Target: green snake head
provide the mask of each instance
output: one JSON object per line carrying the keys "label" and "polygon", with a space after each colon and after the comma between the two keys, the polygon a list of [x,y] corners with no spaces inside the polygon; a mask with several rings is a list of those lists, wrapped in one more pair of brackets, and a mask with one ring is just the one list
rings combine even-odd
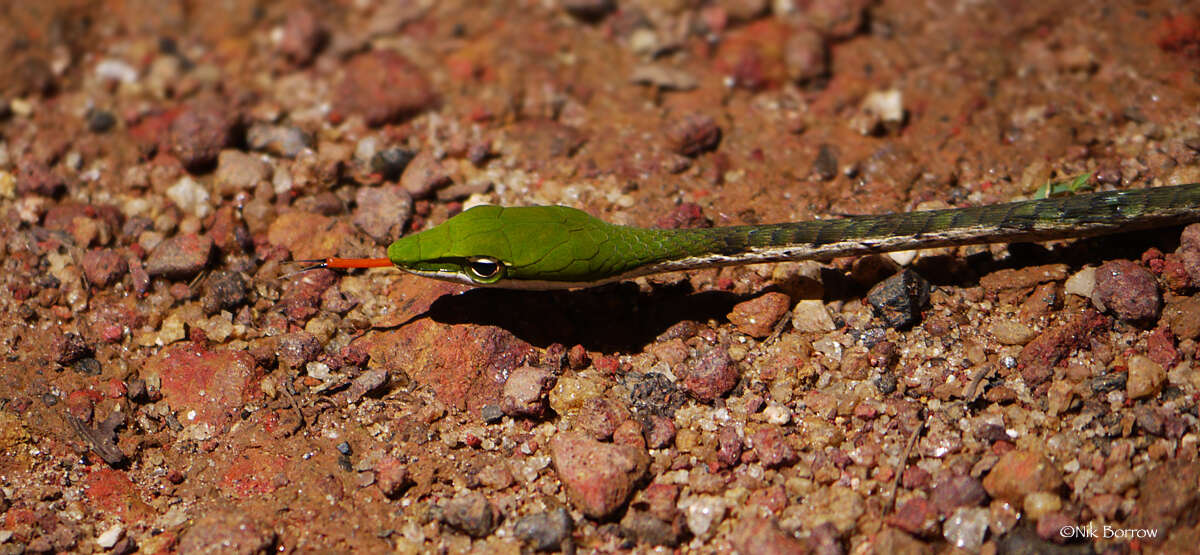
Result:
{"label": "green snake head", "polygon": [[640,264],[641,258],[628,253],[629,239],[642,230],[609,224],[577,209],[562,206],[508,207],[483,205],[471,208],[428,230],[398,239],[387,248],[388,257],[398,268],[417,275],[472,285],[522,289],[558,289],[588,286],[605,281],[612,281],[630,265]]}

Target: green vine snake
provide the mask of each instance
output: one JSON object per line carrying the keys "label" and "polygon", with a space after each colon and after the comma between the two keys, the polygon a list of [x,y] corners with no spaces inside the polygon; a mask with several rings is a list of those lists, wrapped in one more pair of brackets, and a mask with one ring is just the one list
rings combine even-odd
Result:
{"label": "green vine snake", "polygon": [[412,274],[477,286],[539,290],[589,287],[655,273],[744,264],[815,259],[943,246],[1093,236],[1200,221],[1200,183],[1184,185],[1086,194],[973,207],[789,223],[690,229],[651,229],[610,224],[577,209],[561,206],[509,207],[486,205],[473,207],[428,230],[400,238],[387,248],[387,258],[327,258],[315,267],[358,268],[393,265]]}

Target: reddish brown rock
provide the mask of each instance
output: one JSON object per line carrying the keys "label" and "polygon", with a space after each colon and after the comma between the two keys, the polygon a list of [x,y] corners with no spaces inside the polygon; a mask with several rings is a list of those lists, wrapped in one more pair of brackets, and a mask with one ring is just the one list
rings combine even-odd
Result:
{"label": "reddish brown rock", "polygon": [[619,424],[612,434],[612,441],[617,444],[633,446],[640,450],[644,451],[646,447],[642,425],[635,420],[625,420]]}
{"label": "reddish brown rock", "polygon": [[575,419],[576,428],[597,440],[605,440],[611,438],[618,426],[630,417],[629,409],[613,399],[592,397],[586,400]]}
{"label": "reddish brown rock", "polygon": [[787,442],[782,432],[777,427],[769,426],[755,431],[751,438],[753,449],[759,460],[765,467],[772,468],[782,466],[795,462],[797,456],[794,450]]}
{"label": "reddish brown rock", "polygon": [[309,332],[301,330],[280,335],[277,340],[276,347],[276,356],[280,364],[288,368],[297,369],[302,369],[307,363],[315,361],[319,355],[323,352],[323,348],[319,340]]}
{"label": "reddish brown rock", "polygon": [[332,288],[337,279],[337,275],[332,270],[314,269],[295,276],[285,284],[283,293],[275,308],[294,320],[302,320],[315,314],[325,292]]}
{"label": "reddish brown rock", "polygon": [[324,42],[327,33],[320,21],[312,12],[307,9],[300,8],[289,11],[283,25],[280,39],[276,48],[292,62],[298,65],[306,65],[312,60]]}
{"label": "reddish brown rock", "polygon": [[806,544],[780,529],[774,521],[755,517],[749,517],[744,520],[731,536],[730,541],[740,553],[763,555],[797,555],[806,554],[810,552]]}
{"label": "reddish brown rock", "polygon": [[355,201],[357,205],[352,222],[378,244],[385,245],[402,236],[412,213],[412,197],[399,186],[385,186],[378,188],[360,188],[356,194]]}
{"label": "reddish brown rock", "polygon": [[1042,266],[1034,266],[1012,269],[1002,269],[988,274],[980,278],[980,284],[987,292],[998,292],[1007,290],[1031,288],[1039,284],[1054,281],[1062,281],[1068,278],[1068,267],[1064,264],[1051,264]]}
{"label": "reddish brown rock", "polygon": [[545,368],[530,366],[526,365],[516,369],[510,374],[503,387],[500,399],[501,410],[507,415],[517,417],[530,417],[539,418],[544,415],[548,405],[547,394],[554,385],[556,380],[554,374]]}
{"label": "reddish brown rock", "polygon": [[355,232],[349,224],[320,215],[303,212],[288,212],[279,216],[272,221],[267,233],[267,239],[272,244],[286,247],[292,254],[292,258],[297,260],[318,259],[338,255],[345,245],[353,244],[351,239]]}
{"label": "reddish brown rock", "polygon": [[1200,503],[1200,490],[1195,486],[1200,480],[1200,466],[1191,460],[1178,459],[1149,468],[1138,486],[1139,498],[1139,510],[1130,515],[1127,528],[1138,528],[1154,530],[1170,530],[1181,520],[1187,523]]}
{"label": "reddish brown rock", "polygon": [[875,536],[875,540],[872,546],[872,552],[903,555],[931,555],[935,552],[932,547],[895,528],[885,528]]}
{"label": "reddish brown rock", "polygon": [[221,195],[232,196],[241,191],[252,191],[256,186],[269,181],[273,168],[258,155],[251,154],[238,150],[226,149],[219,152],[217,160],[217,166],[213,183],[214,192]]}
{"label": "reddish brown rock", "polygon": [[650,415],[646,417],[644,429],[644,436],[648,447],[656,449],[662,448],[672,444],[674,440],[676,432],[676,427],[673,420],[664,416],[656,415]]}
{"label": "reddish brown rock", "polygon": [[92,349],[83,337],[77,334],[76,333],[56,333],[52,338],[49,345],[49,352],[54,361],[62,365],[68,365],[92,354]]}
{"label": "reddish brown rock", "polygon": [[733,467],[740,459],[743,446],[742,440],[734,426],[725,425],[721,427],[718,432],[718,444],[717,459],[724,467]]}
{"label": "reddish brown rock", "polygon": [[206,169],[216,161],[221,150],[232,142],[238,122],[237,116],[230,107],[214,104],[189,105],[170,123],[168,140],[172,151],[186,168],[193,171]]}
{"label": "reddish brown rock", "polygon": [[1038,519],[1036,526],[1036,533],[1041,539],[1058,544],[1065,544],[1072,540],[1072,536],[1063,533],[1064,529],[1078,526],[1078,522],[1060,512],[1051,512]]}
{"label": "reddish brown rock", "polygon": [[107,513],[113,514],[130,522],[138,521],[145,518],[149,518],[154,514],[154,510],[142,500],[143,493],[130,479],[125,472],[99,466],[94,470],[88,473],[82,483],[89,505]]}
{"label": "reddish brown rock", "polygon": [[198,274],[208,263],[213,251],[213,241],[207,237],[191,233],[187,233],[170,238],[157,245],[146,260],[145,269],[150,276],[161,276],[171,279],[188,279]]}
{"label": "reddish brown rock", "polygon": [[726,348],[719,346],[711,346],[694,356],[676,370],[680,388],[702,401],[710,402],[724,395],[736,386],[739,376],[737,364],[730,357]]}
{"label": "reddish brown rock", "polygon": [[1171,332],[1167,328],[1159,327],[1152,332],[1147,338],[1147,356],[1155,362],[1166,368],[1171,368],[1180,360],[1180,356],[1173,339]]}
{"label": "reddish brown rock", "polygon": [[143,378],[155,375],[160,377],[162,394],[182,425],[204,423],[219,428],[231,422],[246,402],[259,394],[254,384],[258,376],[253,359],[248,353],[240,351],[212,351],[197,343],[187,342],[168,347],[147,362],[142,372]]}
{"label": "reddish brown rock", "polygon": [[250,448],[236,454],[230,459],[218,485],[223,492],[236,498],[247,499],[262,496],[266,496],[287,485],[291,481],[288,475],[289,461],[285,456],[270,453],[264,449]]}
{"label": "reddish brown rock", "polygon": [[792,32],[788,37],[784,45],[783,55],[788,77],[798,83],[804,83],[827,75],[829,70],[829,56],[825,38],[818,32],[808,27],[802,27]]}
{"label": "reddish brown rock", "polygon": [[342,117],[351,114],[361,114],[369,125],[375,126],[399,120],[412,115],[431,105],[435,98],[433,88],[423,73],[399,53],[387,50],[374,50],[354,57],[346,65],[345,74],[337,89],[334,101],[335,112]]}
{"label": "reddish brown rock", "polygon": [[178,547],[180,553],[211,553],[266,554],[273,551],[272,547],[278,535],[271,527],[260,521],[248,511],[231,509],[222,511],[209,512],[200,518],[182,534]]}
{"label": "reddish brown rock", "polygon": [[17,165],[17,181],[16,185],[18,194],[24,195],[29,193],[45,196],[53,196],[62,192],[65,188],[65,181],[45,164],[27,156],[22,158]]}
{"label": "reddish brown rock", "polygon": [[422,150],[409,162],[400,178],[400,187],[408,194],[415,198],[425,198],[431,195],[433,191],[449,185],[452,181],[449,173],[441,162],[437,160],[429,150]]}
{"label": "reddish brown rock", "polygon": [[117,282],[129,270],[125,258],[112,249],[93,249],[86,252],[82,258],[81,265],[88,280],[94,286],[103,288]]}
{"label": "reddish brown rock", "polygon": [[1100,310],[1110,311],[1121,320],[1143,326],[1151,324],[1157,319],[1161,308],[1161,298],[1155,278],[1149,271],[1134,262],[1126,260],[1114,260],[1105,263],[1096,270],[1096,287],[1092,296],[1093,304]]}
{"label": "reddish brown rock", "polygon": [[894,514],[887,517],[885,521],[889,525],[894,526],[910,534],[928,537],[936,537],[939,527],[939,515],[938,508],[928,500],[920,497],[913,497],[903,502]]}
{"label": "reddish brown rock", "polygon": [[1043,382],[1053,374],[1053,367],[1060,361],[1076,349],[1088,346],[1092,337],[1108,326],[1108,319],[1092,309],[1074,317],[1071,321],[1051,328],[1025,345],[1017,359],[1022,367],[1022,376],[1030,387],[1035,386]]}
{"label": "reddish brown rock", "polygon": [[677,503],[680,491],[680,487],[673,484],[653,483],[644,490],[641,495],[642,502],[637,503],[638,507],[643,505],[646,510],[655,517],[668,522],[673,521],[679,513]]}
{"label": "reddish brown rock", "polygon": [[389,498],[393,498],[399,495],[411,482],[410,476],[406,466],[398,458],[391,456],[385,456],[375,465],[376,483],[382,493]]}
{"label": "reddish brown rock", "polygon": [[1173,334],[1182,339],[1195,339],[1200,338],[1200,294],[1189,297],[1178,297],[1168,301],[1163,311],[1163,319]]}
{"label": "reddish brown rock", "polygon": [[930,495],[930,499],[944,515],[949,515],[955,509],[959,507],[974,507],[983,504],[987,499],[987,493],[979,480],[969,475],[956,475],[940,481],[935,484]]}
{"label": "reddish brown rock", "polygon": [[630,497],[637,482],[644,477],[649,461],[646,453],[631,446],[602,443],[572,432],[564,432],[556,435],[550,445],[553,464],[572,504],[583,513],[593,518],[602,518],[612,514],[622,507]]}
{"label": "reddish brown rock", "polygon": [[670,149],[685,156],[696,156],[707,151],[714,150],[720,142],[721,136],[721,129],[713,118],[705,114],[695,113],[679,119],[669,124],[665,131],[667,141]]}
{"label": "reddish brown rock", "polygon": [[[428,318],[420,318],[398,329],[368,334],[352,344],[369,354],[370,358],[394,375],[407,375],[416,382],[430,387],[443,403],[477,414],[484,405],[499,405],[503,381],[530,353],[533,347],[500,327],[469,324],[451,325],[437,322]],[[397,313],[404,314],[413,306],[418,313],[427,296],[417,292],[411,297],[391,304]],[[408,283],[434,291],[444,291],[447,284],[415,277]]]}
{"label": "reddish brown rock", "polygon": [[457,495],[446,503],[444,510],[444,519],[447,524],[476,538],[486,537],[495,529],[500,516],[497,508],[489,502],[486,496],[476,491],[468,490]]}
{"label": "reddish brown rock", "polygon": [[778,292],[769,292],[753,299],[737,304],[727,316],[731,323],[741,332],[756,338],[762,339],[770,335],[776,324],[788,311],[790,299],[786,294]]}
{"label": "reddish brown rock", "polygon": [[1013,450],[1004,454],[983,480],[982,485],[992,497],[1004,500],[1016,506],[1021,506],[1026,495],[1037,491],[1052,492],[1063,486],[1062,475],[1054,465],[1040,453],[1026,450]]}

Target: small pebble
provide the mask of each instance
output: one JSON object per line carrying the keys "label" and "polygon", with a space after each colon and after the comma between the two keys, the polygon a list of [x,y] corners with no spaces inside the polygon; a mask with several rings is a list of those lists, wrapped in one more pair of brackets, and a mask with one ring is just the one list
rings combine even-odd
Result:
{"label": "small pebble", "polygon": [[727,349],[720,346],[707,346],[675,370],[680,388],[701,401],[710,402],[724,395],[735,387],[740,376],[737,363],[733,361]]}
{"label": "small pebble", "polygon": [[114,127],[116,123],[116,119],[112,112],[105,110],[90,110],[87,115],[87,124],[90,131],[94,133],[103,133],[108,131]]}
{"label": "small pebble", "polygon": [[327,33],[319,19],[309,10],[301,8],[289,10],[282,27],[282,32],[276,48],[292,62],[298,65],[305,65],[312,61],[325,39]]}
{"label": "small pebble", "polygon": [[1127,260],[1115,260],[1104,263],[1096,271],[1096,286],[1091,298],[1095,306],[1102,311],[1110,311],[1123,321],[1145,326],[1153,323],[1158,317],[1161,306],[1161,297],[1153,274],[1138,264]]}
{"label": "small pebble", "polygon": [[1138,399],[1152,396],[1158,393],[1166,379],[1166,373],[1163,366],[1143,355],[1133,355],[1128,362],[1128,377],[1125,385],[1127,396],[1132,399]]}
{"label": "small pebble", "polygon": [[1042,454],[1029,450],[1015,450],[1006,452],[992,468],[982,482],[985,489],[994,498],[998,498],[1015,504],[1021,503],[1027,494],[1038,491],[1053,492],[1063,485],[1062,476],[1056,467]]}
{"label": "small pebble", "polygon": [[81,264],[88,282],[99,288],[105,288],[119,281],[128,270],[128,266],[124,257],[114,250],[110,249],[92,249],[83,254]]}
{"label": "small pebble", "polygon": [[823,302],[818,299],[803,299],[798,301],[792,311],[792,325],[795,330],[801,332],[826,332],[836,330],[836,325]]}
{"label": "small pebble", "polygon": [[190,176],[185,175],[173,185],[167,189],[166,196],[182,211],[200,218],[207,216],[212,210],[209,191],[198,182]]}
{"label": "small pebble", "polygon": [[1064,544],[1072,540],[1070,535],[1064,534],[1064,530],[1078,525],[1076,521],[1060,512],[1050,512],[1037,519],[1036,532],[1039,538],[1055,543]]}
{"label": "small pebble", "polygon": [[355,197],[356,206],[352,223],[381,245],[386,245],[402,236],[412,214],[412,198],[403,188],[396,186],[386,186],[377,188],[364,187],[359,189]]}
{"label": "small pebble", "polygon": [[103,549],[108,549],[113,547],[120,539],[124,532],[122,525],[118,523],[109,528],[99,536],[96,539],[97,545]]}
{"label": "small pebble", "polygon": [[469,490],[457,495],[446,504],[443,518],[447,524],[476,538],[486,537],[494,530],[498,522],[499,514],[495,508],[482,493]]}
{"label": "small pebble", "polygon": [[377,152],[371,157],[370,162],[371,170],[380,174],[385,181],[394,181],[400,178],[406,168],[416,155],[416,153],[410,150],[398,148],[391,148]]}
{"label": "small pebble", "polygon": [[80,335],[70,332],[54,336],[49,349],[52,357],[57,362],[62,365],[68,365],[81,360],[88,356],[92,353],[92,349]]}
{"label": "small pebble", "polygon": [[684,507],[686,522],[689,529],[696,537],[705,538],[724,518],[727,507],[723,498],[709,495],[705,495],[691,498],[685,502]]}
{"label": "small pebble", "polygon": [[1041,519],[1044,515],[1062,510],[1062,500],[1058,495],[1048,492],[1034,492],[1027,495],[1024,500],[1023,505],[1024,511],[1026,515],[1036,521]]}
{"label": "small pebble", "polygon": [[204,170],[215,162],[221,150],[233,142],[237,119],[229,106],[207,105],[189,105],[170,123],[168,140],[172,151],[190,171]]}
{"label": "small pebble", "polygon": [[993,321],[989,330],[994,337],[1002,344],[1009,345],[1023,345],[1027,343],[1036,336],[1036,332],[1028,326],[1020,322],[1004,318]]}
{"label": "small pebble", "polygon": [[204,282],[204,294],[201,300],[202,309],[208,314],[213,314],[222,310],[233,310],[247,299],[248,285],[244,277],[238,272],[226,270],[221,270],[211,273]]}
{"label": "small pebble", "polygon": [[704,152],[714,150],[719,143],[722,135],[721,130],[714,119],[704,114],[698,113],[693,113],[669,124],[664,131],[670,149],[685,156],[694,157]]}
{"label": "small pebble", "polygon": [[530,515],[518,519],[514,525],[514,533],[516,537],[526,542],[530,548],[536,551],[554,551],[563,550],[562,544],[569,538],[574,524],[567,509],[559,508],[554,510]]}
{"label": "small pebble", "polygon": [[272,124],[256,123],[249,127],[246,138],[247,144],[253,150],[266,152],[273,155],[286,158],[293,158],[313,146],[313,138],[298,127]]}
{"label": "small pebble", "polygon": [[500,406],[495,404],[485,404],[480,409],[480,416],[483,421],[490,424],[493,424],[502,420],[504,413]]}
{"label": "small pebble", "polygon": [[1200,339],[1200,295],[1194,295],[1189,297],[1174,297],[1169,300],[1163,310],[1163,318],[1172,333],[1180,339]]}
{"label": "small pebble", "polygon": [[623,534],[641,544],[656,546],[677,546],[683,531],[676,521],[667,522],[645,511],[634,509],[630,509],[621,520],[620,527]]}
{"label": "small pebble", "polygon": [[568,14],[585,21],[594,21],[599,19],[616,9],[616,0],[563,0],[561,4],[563,8]]}
{"label": "small pebble", "polygon": [[428,197],[434,191],[451,183],[450,177],[440,162],[436,160],[431,152],[426,149],[416,154],[406,167],[400,179],[400,186],[411,195],[418,199]]}
{"label": "small pebble", "polygon": [[50,197],[58,194],[65,190],[65,180],[47,165],[28,156],[21,158],[17,165],[16,178],[16,190],[18,194],[24,195],[29,193]]}
{"label": "small pebble", "polygon": [[334,101],[335,112],[343,116],[361,113],[368,125],[376,126],[401,120],[423,110],[432,104],[436,96],[434,89],[422,71],[399,53],[392,50],[378,49],[357,55],[345,64],[345,72],[342,82],[337,85]]}
{"label": "small pebble", "polygon": [[410,476],[406,466],[398,459],[392,456],[385,456],[375,465],[374,470],[376,474],[376,485],[385,496],[391,498],[397,497],[411,482]]}
{"label": "small pebble", "polygon": [[979,506],[987,500],[988,496],[981,482],[977,479],[968,475],[956,475],[940,481],[934,485],[929,498],[943,514],[949,514],[955,509],[961,507],[974,507]]}
{"label": "small pebble", "polygon": [[554,386],[556,382],[555,377],[552,372],[542,367],[522,366],[511,372],[502,389],[499,408],[507,415],[517,417],[528,417],[539,418],[543,416],[548,406],[548,393]]}
{"label": "small pebble", "polygon": [[929,304],[930,284],[914,271],[906,269],[873,287],[868,294],[868,301],[878,315],[882,317],[889,327],[902,329],[910,327],[919,320],[921,309]]}
{"label": "small pebble", "polygon": [[630,81],[635,84],[651,86],[664,90],[685,91],[695,89],[699,84],[697,79],[690,73],[682,69],[662,64],[653,63],[635,66],[630,75]]}
{"label": "small pebble", "polygon": [[272,170],[271,166],[257,155],[253,155],[237,150],[226,149],[219,153],[214,182],[214,191],[221,195],[232,196],[242,191],[251,191],[261,183],[270,181]]}
{"label": "small pebble", "polygon": [[171,279],[190,279],[199,273],[208,263],[213,251],[213,243],[208,237],[190,233],[173,237],[158,244],[150,254],[145,263],[145,270],[151,276],[161,276]]}
{"label": "small pebble", "polygon": [[973,551],[978,550],[982,544],[984,536],[988,529],[989,515],[988,509],[982,508],[973,508],[961,507],[953,512],[943,525],[943,535],[948,542],[958,548]]}
{"label": "small pebble", "polygon": [[730,322],[742,333],[760,339],[767,337],[772,333],[777,322],[787,313],[790,299],[786,294],[778,292],[769,292],[745,302],[738,303],[727,316]]}
{"label": "small pebble", "polygon": [[633,491],[636,482],[645,475],[649,461],[645,451],[628,445],[617,445],[596,441],[574,432],[560,432],[551,440],[550,447],[553,464],[570,501],[578,510],[593,518],[603,518],[612,514],[625,505]]}
{"label": "small pebble", "polygon": [[895,526],[911,534],[927,535],[936,532],[939,521],[939,515],[937,507],[925,498],[914,496],[901,504],[894,514],[888,517],[886,521],[889,525]]}
{"label": "small pebble", "polygon": [[897,88],[883,91],[875,91],[868,93],[862,102],[859,115],[852,119],[851,126],[859,133],[865,135],[872,135],[882,132],[896,130],[903,122],[905,118],[905,110],[903,104],[903,95]]}
{"label": "small pebble", "polygon": [[819,32],[807,27],[802,27],[790,33],[783,47],[784,62],[789,77],[797,83],[802,84],[824,76],[828,74],[830,60],[825,39]]}
{"label": "small pebble", "polygon": [[180,553],[206,553],[216,546],[229,553],[267,553],[273,550],[273,545],[278,537],[273,528],[258,520],[248,512],[230,509],[206,512],[181,534],[178,547]]}
{"label": "small pebble", "polygon": [[738,552],[746,554],[767,555],[779,555],[811,553],[809,546],[783,530],[772,520],[752,516],[745,517],[731,533],[730,541]]}
{"label": "small pebble", "polygon": [[323,350],[320,341],[313,335],[306,331],[298,331],[279,335],[276,349],[279,363],[285,367],[296,369],[306,366],[310,362],[314,362]]}
{"label": "small pebble", "polygon": [[751,439],[753,449],[759,460],[765,467],[774,468],[790,464],[797,460],[797,455],[791,446],[786,440],[780,429],[774,426],[761,428],[752,434]]}

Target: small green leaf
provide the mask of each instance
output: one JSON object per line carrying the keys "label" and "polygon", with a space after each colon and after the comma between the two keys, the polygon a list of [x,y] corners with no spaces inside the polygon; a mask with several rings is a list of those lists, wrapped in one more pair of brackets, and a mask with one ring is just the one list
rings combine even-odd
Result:
{"label": "small green leaf", "polygon": [[1034,194],[1034,198],[1039,199],[1075,194],[1088,188],[1087,184],[1091,177],[1092,173],[1087,173],[1076,177],[1069,181],[1048,182],[1038,188]]}

